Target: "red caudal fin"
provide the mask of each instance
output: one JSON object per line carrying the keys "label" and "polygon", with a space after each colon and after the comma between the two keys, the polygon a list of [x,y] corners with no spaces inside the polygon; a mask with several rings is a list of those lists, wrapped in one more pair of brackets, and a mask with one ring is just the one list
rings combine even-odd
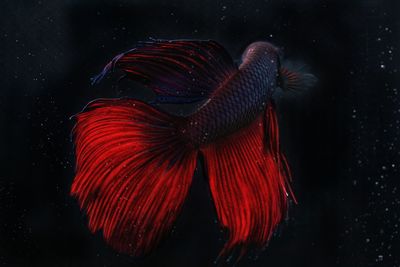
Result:
{"label": "red caudal fin", "polygon": [[220,259],[231,255],[234,251],[238,252],[237,261],[245,253],[248,246],[261,248],[266,245],[278,223],[285,217],[288,201],[288,196],[291,192],[288,182],[289,178],[289,172],[287,164],[279,150],[279,135],[276,117],[273,106],[269,105],[266,112],[266,118],[260,116],[256,121],[246,128],[202,149],[204,156],[209,177],[209,184],[219,220],[222,226],[229,231],[229,238],[220,254]]}
{"label": "red caudal fin", "polygon": [[159,111],[148,105],[137,100],[123,99],[114,100],[97,100],[89,104],[84,111],[76,116],[76,125],[73,132],[75,144],[77,161],[76,166],[76,176],[73,182],[71,194],[77,197],[80,205],[87,213],[89,221],[89,227],[92,232],[102,230],[105,240],[118,251],[136,256],[140,256],[150,251],[171,228],[172,224],[180,211],[189,188],[196,163],[197,152],[181,141],[175,129],[175,125],[177,118]]}

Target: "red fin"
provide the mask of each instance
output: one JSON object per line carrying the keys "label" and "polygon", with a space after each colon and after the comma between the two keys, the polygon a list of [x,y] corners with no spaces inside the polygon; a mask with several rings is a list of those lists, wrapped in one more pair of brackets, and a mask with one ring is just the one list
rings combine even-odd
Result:
{"label": "red fin", "polygon": [[92,232],[102,230],[106,241],[118,251],[128,253],[135,256],[140,256],[150,251],[170,229],[182,206],[188,191],[196,164],[197,152],[181,142],[174,126],[176,118],[163,113],[140,101],[125,99],[116,100],[97,100],[89,104],[85,111],[77,115],[77,123],[74,129],[77,162],[76,175],[70,193],[78,198],[81,208],[87,212],[89,220],[89,227]]}
{"label": "red fin", "polygon": [[279,150],[278,125],[273,107],[269,105],[267,109],[266,126],[262,116],[245,129],[202,149],[208,171],[210,187],[219,220],[222,226],[229,230],[229,239],[220,254],[223,258],[231,254],[236,247],[241,246],[239,259],[249,246],[264,247],[270,238],[273,231],[285,215],[288,203],[288,195],[290,191],[288,183],[289,171],[282,155]]}
{"label": "red fin", "polygon": [[175,104],[179,99],[184,103],[190,100],[196,99],[200,100],[204,99],[215,89],[235,72],[237,68],[229,54],[221,45],[214,41],[208,40],[204,41],[186,40],[157,40],[149,42],[143,42],[133,49],[117,56],[110,62],[98,76],[94,78],[94,82],[97,82],[114,69],[122,69],[127,75],[127,77],[143,83],[152,89],[157,95],[162,96],[156,100],[167,102],[172,98]]}

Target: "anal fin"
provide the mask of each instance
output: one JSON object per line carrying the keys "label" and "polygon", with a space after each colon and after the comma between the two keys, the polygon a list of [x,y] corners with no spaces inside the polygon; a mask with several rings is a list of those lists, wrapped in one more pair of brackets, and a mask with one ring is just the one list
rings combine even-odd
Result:
{"label": "anal fin", "polygon": [[202,149],[204,156],[209,179],[210,188],[220,224],[229,230],[229,238],[219,256],[224,258],[240,247],[239,259],[249,246],[255,246],[260,248],[266,245],[276,227],[285,215],[288,205],[288,196],[291,191],[288,181],[290,176],[287,164],[279,149],[279,135],[276,116],[271,103],[267,108],[265,121],[261,115],[248,127]]}

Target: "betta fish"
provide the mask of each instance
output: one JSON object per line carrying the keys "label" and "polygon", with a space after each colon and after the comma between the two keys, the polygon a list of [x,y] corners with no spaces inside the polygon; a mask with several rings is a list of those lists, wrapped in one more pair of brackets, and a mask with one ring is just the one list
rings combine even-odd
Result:
{"label": "betta fish", "polygon": [[[245,49],[239,67],[221,44],[211,40],[153,40],[139,43],[136,47],[115,57],[92,82],[96,83],[115,70],[120,70],[130,79],[143,84],[156,94],[153,104],[130,98],[108,99],[98,99],[91,102],[76,117],[76,124],[73,131],[76,159],[76,173],[70,193],[77,198],[81,208],[87,213],[89,229],[93,232],[102,231],[105,240],[117,251],[135,256],[142,256],[150,252],[171,229],[181,210],[189,190],[199,155],[203,157],[210,191],[220,226],[228,231],[227,240],[218,257],[226,257],[238,252],[239,258],[250,248],[264,248],[279,223],[285,218],[290,197],[295,201],[290,185],[291,176],[287,161],[280,149],[278,123],[272,96],[277,87],[283,90],[295,90],[312,84],[313,76],[285,67],[281,60],[281,50],[268,42],[260,41],[252,43]],[[158,104],[185,104],[200,103],[193,113],[180,116],[163,111]]]}

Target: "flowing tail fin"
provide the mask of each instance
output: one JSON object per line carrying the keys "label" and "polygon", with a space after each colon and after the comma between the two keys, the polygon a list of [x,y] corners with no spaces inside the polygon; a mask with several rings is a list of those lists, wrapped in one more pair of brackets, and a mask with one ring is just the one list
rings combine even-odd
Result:
{"label": "flowing tail fin", "polygon": [[89,227],[92,232],[102,230],[106,241],[117,250],[136,256],[144,255],[157,245],[162,237],[168,232],[180,211],[188,191],[196,164],[197,152],[187,144],[182,141],[176,131],[176,123],[179,118],[168,115],[140,101],[127,99],[107,100],[95,100],[87,106],[84,111],[76,116],[77,122],[73,132],[75,142],[77,162],[76,167],[76,175],[70,193],[78,198],[81,208],[86,211],[89,219]]}
{"label": "flowing tail fin", "polygon": [[219,220],[222,226],[229,230],[229,238],[219,256],[220,259],[224,259],[228,256],[236,256],[237,262],[250,246],[262,247],[266,245],[278,223],[285,217],[288,204],[288,196],[292,194],[289,184],[290,174],[286,161],[279,149],[279,132],[275,113],[272,105],[267,106],[266,120],[261,116],[248,127],[202,149],[204,156],[209,177],[210,188]]}

